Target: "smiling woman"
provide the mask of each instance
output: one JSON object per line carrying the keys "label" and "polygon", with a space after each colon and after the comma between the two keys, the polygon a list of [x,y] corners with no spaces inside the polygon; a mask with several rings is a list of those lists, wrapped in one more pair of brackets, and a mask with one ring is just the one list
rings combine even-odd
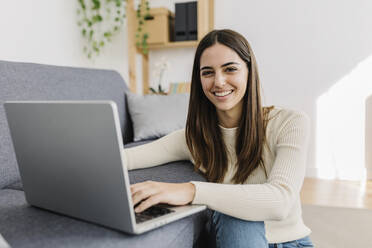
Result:
{"label": "smiling woman", "polygon": [[261,106],[260,85],[256,61],[250,45],[243,36],[231,30],[213,30],[200,41],[195,54],[186,129],[176,131],[151,143],[125,150],[129,169],[145,168],[177,160],[189,160],[193,162],[195,169],[199,171],[207,178],[208,182],[188,182],[180,184],[174,184],[158,182],[144,182],[132,185],[131,190],[136,212],[141,212],[157,203],[165,203],[173,205],[198,204],[206,204],[211,211],[208,227],[210,246],[223,247],[293,247],[303,243],[308,247],[313,247],[309,237],[310,229],[303,223],[299,193],[304,179],[309,132],[309,119],[303,112],[275,107],[265,107]]}
{"label": "smiling woman", "polygon": [[[196,161],[196,167],[201,166],[208,168],[206,176],[210,180],[216,182],[222,182],[227,166],[227,154],[222,140],[214,135],[220,133],[220,128],[217,124],[225,128],[239,128],[236,133],[239,133],[236,150],[238,171],[234,178],[235,183],[243,183],[254,169],[263,164],[261,160],[265,137],[265,130],[269,113],[272,108],[261,108],[260,84],[256,62],[253,52],[245,38],[236,32],[229,30],[221,31],[213,31],[201,41],[195,55],[189,108],[188,121],[186,129],[188,145]],[[193,137],[204,137],[204,139],[211,141],[197,140]],[[216,160],[207,160],[209,156],[216,157]],[[207,143],[215,144],[212,148]]]}

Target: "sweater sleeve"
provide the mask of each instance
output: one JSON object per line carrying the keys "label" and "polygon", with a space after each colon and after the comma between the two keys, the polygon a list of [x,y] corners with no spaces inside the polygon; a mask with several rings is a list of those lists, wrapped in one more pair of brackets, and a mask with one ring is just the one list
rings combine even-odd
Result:
{"label": "sweater sleeve", "polygon": [[288,117],[272,134],[276,135],[276,143],[275,148],[276,154],[273,166],[266,183],[260,184],[247,184],[241,185],[209,183],[201,182],[192,182],[196,188],[195,197],[192,204],[204,204],[212,209],[241,219],[253,221],[284,220],[288,215],[293,203],[299,196],[305,174],[309,127],[309,119],[304,113],[296,113]]}
{"label": "sweater sleeve", "polygon": [[126,165],[129,170],[136,169],[152,167],[173,161],[184,160],[189,160],[191,156],[186,143],[185,130],[181,129],[182,130],[175,131],[165,136],[150,143],[130,148],[124,149],[124,154]]}

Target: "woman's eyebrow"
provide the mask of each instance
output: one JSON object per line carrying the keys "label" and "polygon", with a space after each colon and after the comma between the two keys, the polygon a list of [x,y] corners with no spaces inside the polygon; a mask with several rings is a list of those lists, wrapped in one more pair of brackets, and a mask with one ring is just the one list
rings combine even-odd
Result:
{"label": "woman's eyebrow", "polygon": [[205,66],[200,69],[200,70],[209,69],[213,69],[213,68],[209,66]]}
{"label": "woman's eyebrow", "polygon": [[224,67],[232,64],[236,64],[239,65],[239,63],[235,62],[229,62],[224,64],[220,67]]}
{"label": "woman's eyebrow", "polygon": [[[235,62],[228,62],[220,66],[223,67],[227,66],[233,64],[241,65],[239,63]],[[209,69],[214,69],[210,66],[205,66],[200,69],[200,70]]]}

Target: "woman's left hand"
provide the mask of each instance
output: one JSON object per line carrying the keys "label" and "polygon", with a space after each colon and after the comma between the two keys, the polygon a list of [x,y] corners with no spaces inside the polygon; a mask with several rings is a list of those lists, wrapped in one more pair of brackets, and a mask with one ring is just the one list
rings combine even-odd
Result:
{"label": "woman's left hand", "polygon": [[190,203],[194,199],[195,191],[195,186],[191,183],[166,183],[150,181],[143,182],[131,185],[132,198],[134,206],[138,203],[141,202],[135,209],[135,212],[138,213],[143,211],[152,206],[160,203],[164,203],[172,205],[185,205]]}

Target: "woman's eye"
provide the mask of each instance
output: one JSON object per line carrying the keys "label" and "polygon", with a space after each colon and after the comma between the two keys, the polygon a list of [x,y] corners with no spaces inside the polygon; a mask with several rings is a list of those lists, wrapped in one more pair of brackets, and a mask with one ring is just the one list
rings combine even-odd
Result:
{"label": "woman's eye", "polygon": [[227,72],[233,72],[237,70],[237,68],[233,67],[228,67],[224,70]]}
{"label": "woman's eye", "polygon": [[211,72],[213,71],[203,71],[202,74],[202,76],[207,76],[213,73]]}

